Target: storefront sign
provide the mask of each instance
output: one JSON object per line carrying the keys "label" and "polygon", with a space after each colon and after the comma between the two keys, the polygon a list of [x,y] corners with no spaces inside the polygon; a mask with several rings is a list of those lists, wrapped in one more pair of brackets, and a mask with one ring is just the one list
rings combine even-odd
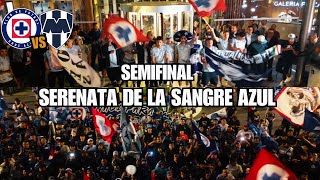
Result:
{"label": "storefront sign", "polygon": [[[306,2],[302,1],[304,2],[289,1],[274,1],[273,4],[274,6],[279,7],[302,7],[306,5]],[[317,2],[316,1],[315,7],[319,7],[320,4]]]}

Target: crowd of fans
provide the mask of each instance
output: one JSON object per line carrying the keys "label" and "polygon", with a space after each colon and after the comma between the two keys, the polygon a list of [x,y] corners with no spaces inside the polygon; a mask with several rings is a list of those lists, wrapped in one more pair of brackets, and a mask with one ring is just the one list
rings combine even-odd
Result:
{"label": "crowd of fans", "polygon": [[[261,144],[261,139],[252,128],[252,124],[268,132],[278,144],[277,148],[271,150],[275,155],[301,179],[317,180],[320,176],[320,166],[318,156],[319,148],[316,136],[307,132],[303,132],[298,128],[293,129],[285,119],[280,127],[273,128],[273,122],[281,119],[276,119],[275,113],[271,108],[264,114],[253,108],[248,108],[248,118],[244,123],[237,118],[237,107],[227,107],[227,116],[209,118],[204,112],[199,119],[194,119],[202,134],[208,137],[211,144],[210,148],[206,147],[196,139],[195,132],[191,125],[191,121],[176,113],[172,114],[171,119],[164,119],[160,111],[151,117],[147,115],[140,117],[129,116],[135,127],[142,143],[141,154],[133,155],[124,151],[121,139],[118,132],[114,135],[111,144],[106,144],[96,132],[91,115],[88,111],[84,120],[70,120],[58,110],[59,118],[50,119],[49,109],[36,104],[28,106],[17,98],[12,107],[16,114],[10,114],[8,109],[1,118],[0,133],[0,179],[35,179],[39,180],[50,179],[109,179],[168,179],[186,180],[191,179],[212,179],[223,180],[244,179],[249,171],[256,156],[260,149],[265,147]],[[135,174],[129,174],[126,170],[127,165],[133,165],[137,168]]]}
{"label": "crowd of fans", "polygon": [[[239,51],[251,55],[256,55],[273,46],[280,43],[282,46],[282,54],[276,67],[276,70],[283,75],[283,85],[290,80],[291,66],[297,62],[297,57],[301,54],[297,41],[297,36],[293,34],[289,34],[289,41],[280,41],[280,35],[275,24],[271,24],[264,20],[258,24],[253,21],[247,21],[241,29],[238,25],[224,25],[214,29],[208,26],[202,31],[197,27],[194,27],[194,32],[180,36],[178,40],[168,35],[164,37],[155,37],[151,31],[145,32],[146,37],[151,41],[142,43],[135,43],[123,48],[118,48],[108,35],[104,39],[97,23],[93,24],[93,29],[88,32],[82,31],[80,27],[75,25],[70,38],[65,45],[69,53],[78,55],[100,73],[103,83],[103,87],[107,85],[107,76],[115,87],[120,84],[120,66],[123,64],[153,64],[176,63],[185,63],[193,65],[193,74],[198,77],[194,84],[201,87],[210,85],[217,86],[222,86],[222,78],[218,78],[218,76],[214,69],[210,67],[203,56],[203,46],[209,47],[212,51],[219,50]],[[45,86],[56,87],[73,86],[77,84],[73,79],[64,69],[51,58],[50,50],[16,49],[7,45],[1,46],[0,61],[0,69],[2,73],[9,72],[14,75],[14,79],[8,83],[0,83],[2,87],[10,86],[25,87]],[[245,67],[256,73],[261,73],[273,67],[274,58],[256,68]],[[318,47],[318,37],[315,35],[310,38],[310,49],[317,58],[316,51]],[[170,82],[146,82],[146,86],[170,85]],[[272,73],[269,73],[268,81],[272,81]],[[135,86],[140,86],[141,82],[134,82]]]}

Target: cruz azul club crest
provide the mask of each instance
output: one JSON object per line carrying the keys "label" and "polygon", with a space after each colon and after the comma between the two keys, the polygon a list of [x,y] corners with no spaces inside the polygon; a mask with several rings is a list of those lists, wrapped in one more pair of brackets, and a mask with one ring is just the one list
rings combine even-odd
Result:
{"label": "cruz azul club crest", "polygon": [[20,49],[25,49],[31,47],[30,36],[39,36],[41,32],[41,23],[38,17],[35,13],[30,10],[23,8],[19,8],[14,10],[7,14],[3,20],[2,24],[2,28],[1,32],[4,39],[10,46]]}
{"label": "cruz azul club crest", "polygon": [[68,39],[70,37],[73,26],[73,15],[70,13],[61,10],[55,9],[56,10],[49,11],[44,13],[40,15],[40,19],[42,26],[42,34],[46,34],[47,42],[56,49],[64,45],[64,44]]}

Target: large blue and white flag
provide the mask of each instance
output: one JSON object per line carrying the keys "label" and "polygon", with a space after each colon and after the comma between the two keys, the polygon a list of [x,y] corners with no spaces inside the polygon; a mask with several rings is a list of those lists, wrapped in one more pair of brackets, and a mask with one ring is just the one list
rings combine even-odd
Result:
{"label": "large blue and white flag", "polygon": [[259,137],[261,142],[260,142],[262,147],[264,147],[269,150],[271,151],[274,150],[278,150],[278,144],[268,133],[266,129],[262,126],[257,126],[253,123],[248,123],[248,125],[249,129],[253,132],[255,137]]}
{"label": "large blue and white flag", "polygon": [[[295,125],[304,127],[304,124],[308,121],[309,121],[306,113],[306,109],[311,112],[315,112],[320,106],[320,91],[319,87],[285,87],[278,93],[275,99],[277,103],[277,107],[275,107],[275,110],[283,117]],[[308,113],[309,117],[312,117],[309,115]]]}
{"label": "large blue and white flag", "polygon": [[271,69],[260,75],[257,75],[252,72],[248,72],[245,70],[240,66],[234,64],[224,59],[211,50],[209,48],[205,47],[205,57],[208,63],[217,73],[217,74],[221,76],[228,81],[234,82],[241,81],[257,82],[261,81],[266,80],[268,75],[271,71]]}
{"label": "large blue and white flag", "polygon": [[311,112],[307,109],[305,109],[305,114],[303,128],[304,130],[313,132],[320,133],[320,115],[316,113],[312,112]]}
{"label": "large blue and white flag", "polygon": [[207,152],[212,153],[219,153],[219,148],[218,143],[217,141],[213,139],[211,140],[209,139],[204,135],[200,132],[199,128],[198,128],[193,120],[191,120],[192,129],[195,133],[195,137],[193,138],[197,139],[198,143],[204,146],[205,147],[206,147]]}
{"label": "large blue and white flag", "polygon": [[193,120],[191,120],[192,128],[192,129],[195,133],[195,136],[197,137],[195,137],[199,143],[200,144],[201,144],[206,147],[210,147],[210,141],[207,137],[202,134],[196,125]]}
{"label": "large blue and white flag", "polygon": [[274,46],[269,48],[264,51],[263,52],[256,55],[250,56],[247,54],[242,53],[239,51],[234,51],[220,50],[216,50],[215,53],[222,58],[229,61],[239,61],[244,64],[262,64],[269,60],[270,59],[279,55],[280,53],[281,55],[281,45],[276,45]]}

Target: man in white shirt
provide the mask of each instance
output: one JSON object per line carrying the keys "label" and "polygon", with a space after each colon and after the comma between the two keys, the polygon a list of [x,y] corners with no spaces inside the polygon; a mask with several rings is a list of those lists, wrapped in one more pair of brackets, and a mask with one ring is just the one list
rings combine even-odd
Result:
{"label": "man in white shirt", "polygon": [[[74,39],[69,38],[66,43],[66,51],[71,54],[76,55],[78,55],[81,59],[81,49],[78,45],[74,45],[73,40]],[[66,74],[66,78],[69,83],[70,88],[75,86],[75,81],[72,77],[72,76],[68,74],[67,76]]]}
{"label": "man in white shirt", "polygon": [[174,60],[175,50],[174,52],[175,48],[175,45],[172,40],[171,37],[172,36],[168,36],[166,39],[166,43],[165,44],[167,51],[168,57],[168,61],[171,65],[172,64],[176,61],[174,61],[175,59]]}
{"label": "man in white shirt", "polygon": [[[208,63],[204,57],[202,57],[201,60],[201,62],[203,66],[203,78],[202,82],[204,87],[206,87],[209,83],[215,86],[217,85],[218,81],[218,77],[215,71]],[[217,47],[213,46],[213,39],[209,38],[210,39],[206,39],[206,45],[209,49],[213,51],[213,52],[217,50]]]}
{"label": "man in white shirt", "polygon": [[56,87],[56,81],[57,83],[59,88],[63,88],[64,86],[64,81],[66,73],[64,70],[64,67],[60,64],[58,58],[57,60],[56,56],[51,56],[52,51],[52,47],[53,46],[49,45],[49,49],[44,53],[44,60],[45,64],[46,72],[48,75],[48,83],[49,87]]}
{"label": "man in white shirt", "polygon": [[166,46],[163,46],[163,40],[161,36],[158,36],[156,39],[156,46],[151,49],[151,52],[152,64],[163,64],[168,63],[168,55]]}
{"label": "man in white shirt", "polygon": [[[180,38],[180,43],[176,46],[175,51],[175,58],[177,63],[182,64],[191,64],[191,58],[190,53],[191,55],[191,49],[192,49],[194,45],[195,37],[189,42],[188,43],[188,38],[184,35],[183,34]],[[179,81],[179,83],[181,87],[181,83]],[[192,86],[192,83],[190,83],[190,86]]]}
{"label": "man in white shirt", "polygon": [[74,55],[79,55],[80,57],[81,53],[81,50],[80,46],[74,44],[74,40],[72,39],[68,39],[66,43],[67,52]]}
{"label": "man in white shirt", "polygon": [[236,34],[236,38],[232,39],[230,43],[230,50],[233,51],[240,51],[242,53],[246,53],[246,43],[245,34],[244,32],[240,32]]}
{"label": "man in white shirt", "polygon": [[[169,63],[168,55],[166,46],[163,46],[163,40],[161,36],[158,36],[156,39],[156,46],[151,49],[151,60],[152,64],[165,64]],[[159,84],[160,86],[162,85],[162,81],[157,82],[153,82],[154,87],[157,87]],[[165,81],[164,84],[166,83]]]}
{"label": "man in white shirt", "polygon": [[7,47],[5,46],[1,46],[0,53],[0,87],[11,87],[15,85],[14,80],[14,76],[10,66],[10,61],[8,56],[7,55]]}
{"label": "man in white shirt", "polygon": [[119,83],[121,79],[120,78],[120,74],[121,70],[120,67],[122,63],[121,64],[121,60],[124,55],[122,50],[117,48],[116,44],[115,44],[109,36],[107,36],[105,40],[106,42],[107,43],[102,46],[101,56],[102,55],[103,68],[106,69],[108,76],[113,86],[118,86]]}

